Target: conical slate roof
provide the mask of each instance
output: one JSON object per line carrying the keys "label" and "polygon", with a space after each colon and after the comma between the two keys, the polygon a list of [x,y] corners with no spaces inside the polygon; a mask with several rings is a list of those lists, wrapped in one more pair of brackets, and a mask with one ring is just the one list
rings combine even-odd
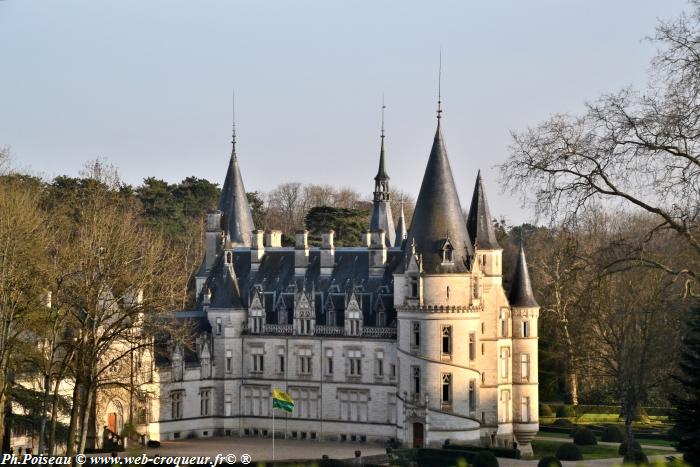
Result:
{"label": "conical slate roof", "polygon": [[251,233],[255,228],[252,217],[251,210],[249,206],[235,150],[235,140],[225,180],[223,186],[219,203],[219,209],[223,215],[223,223],[226,234],[233,246],[251,246]]}
{"label": "conical slate roof", "polygon": [[375,181],[385,180],[389,180],[390,178],[387,173],[385,167],[385,161],[384,140],[384,136],[383,133],[381,137],[380,158],[379,165],[377,174],[375,177]]}
{"label": "conical slate roof", "polygon": [[[422,255],[423,269],[425,273],[468,272],[468,259],[472,252],[471,245],[444,143],[439,120],[429,158],[415,208],[406,244],[411,246],[415,240],[416,253]],[[453,248],[453,264],[443,264],[443,246],[448,236]],[[411,248],[406,248],[406,256],[411,255]]]}
{"label": "conical slate roof", "polygon": [[508,297],[511,307],[539,307],[536,301],[533,292],[525,255],[522,243],[520,244],[520,250],[515,270],[513,277],[511,289]]}
{"label": "conical slate roof", "polygon": [[395,240],[394,247],[402,247],[403,242],[407,235],[404,211],[403,207],[403,203],[402,201],[400,215],[395,235]]}
{"label": "conical slate roof", "polygon": [[486,250],[493,250],[501,248],[497,241],[484,188],[482,178],[479,171],[476,182],[467,221],[467,227],[469,235],[474,243],[475,248]]}

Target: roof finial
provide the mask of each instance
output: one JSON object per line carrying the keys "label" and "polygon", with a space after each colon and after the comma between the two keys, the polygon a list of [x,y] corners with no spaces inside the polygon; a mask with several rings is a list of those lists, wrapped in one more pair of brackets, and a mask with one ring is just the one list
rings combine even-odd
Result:
{"label": "roof finial", "polygon": [[235,111],[235,88],[232,93],[232,122],[233,120],[232,127],[232,157],[236,156],[235,148],[236,142],[236,134]]}
{"label": "roof finial", "polygon": [[438,121],[441,117],[442,110],[441,107],[441,82],[442,60],[442,52],[440,47],[439,58],[439,65],[438,86],[438,106],[437,115]]}
{"label": "roof finial", "polygon": [[382,95],[381,120],[381,136],[382,140],[385,136],[384,125],[384,116],[386,105],[385,107],[384,96],[384,92]]}

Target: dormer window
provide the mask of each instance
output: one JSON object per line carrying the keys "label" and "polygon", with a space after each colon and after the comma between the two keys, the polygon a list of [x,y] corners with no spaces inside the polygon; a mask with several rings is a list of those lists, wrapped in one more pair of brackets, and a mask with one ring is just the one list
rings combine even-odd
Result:
{"label": "dormer window", "polygon": [[445,239],[443,244],[441,248],[442,252],[442,264],[453,264],[454,262],[453,253],[454,255],[454,249],[448,237]]}
{"label": "dormer window", "polygon": [[232,254],[231,252],[227,252],[226,255],[226,264],[228,265],[232,264]]}
{"label": "dormer window", "polygon": [[217,335],[221,335],[222,333],[222,318],[218,317],[216,319],[216,333]]}
{"label": "dormer window", "polygon": [[408,277],[408,290],[409,298],[418,298],[419,284],[418,276],[412,276],[414,275]]}

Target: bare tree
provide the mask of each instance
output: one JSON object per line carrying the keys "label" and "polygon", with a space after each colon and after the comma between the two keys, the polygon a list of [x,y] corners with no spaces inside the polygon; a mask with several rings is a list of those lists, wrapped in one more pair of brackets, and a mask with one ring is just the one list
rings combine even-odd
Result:
{"label": "bare tree", "polygon": [[[647,233],[651,236],[662,230],[672,230],[692,248],[694,255],[700,255],[700,78],[700,1],[692,1],[693,12],[669,23],[661,23],[653,40],[663,46],[653,62],[653,77],[645,93],[627,89],[603,96],[588,105],[586,113],[580,116],[558,115],[524,132],[514,133],[510,157],[500,168],[504,184],[522,192],[527,200],[533,203],[538,213],[548,215],[553,219],[576,220],[583,208],[600,203],[612,208],[631,208],[649,213],[656,218],[656,225]],[[673,268],[664,262],[641,259],[636,255],[630,261],[659,268],[686,280],[686,293],[693,293],[699,271],[687,267]]]}

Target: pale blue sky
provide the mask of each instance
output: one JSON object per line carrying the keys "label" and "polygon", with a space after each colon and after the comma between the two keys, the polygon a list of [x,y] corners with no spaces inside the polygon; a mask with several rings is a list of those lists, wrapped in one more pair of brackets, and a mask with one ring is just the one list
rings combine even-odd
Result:
{"label": "pale blue sky", "polygon": [[557,112],[579,112],[585,100],[630,84],[643,86],[653,45],[641,40],[652,32],[658,18],[670,19],[688,7],[685,0],[337,1],[305,1],[63,0],[0,0],[0,146],[11,145],[15,165],[52,177],[59,174],[76,175],[85,161],[101,156],[119,168],[124,180],[135,185],[148,175],[174,182],[192,174],[221,183],[230,151],[231,91],[235,86],[237,102],[238,152],[247,190],[269,190],[284,180],[350,186],[371,195],[378,154],[381,95],[386,94],[387,163],[392,184],[417,195],[435,127],[438,50],[443,47],[444,133],[463,207],[468,204],[478,167],[484,174],[494,215],[504,215],[514,223],[532,218],[516,199],[500,192],[494,165],[506,159],[511,129],[523,129]]}

